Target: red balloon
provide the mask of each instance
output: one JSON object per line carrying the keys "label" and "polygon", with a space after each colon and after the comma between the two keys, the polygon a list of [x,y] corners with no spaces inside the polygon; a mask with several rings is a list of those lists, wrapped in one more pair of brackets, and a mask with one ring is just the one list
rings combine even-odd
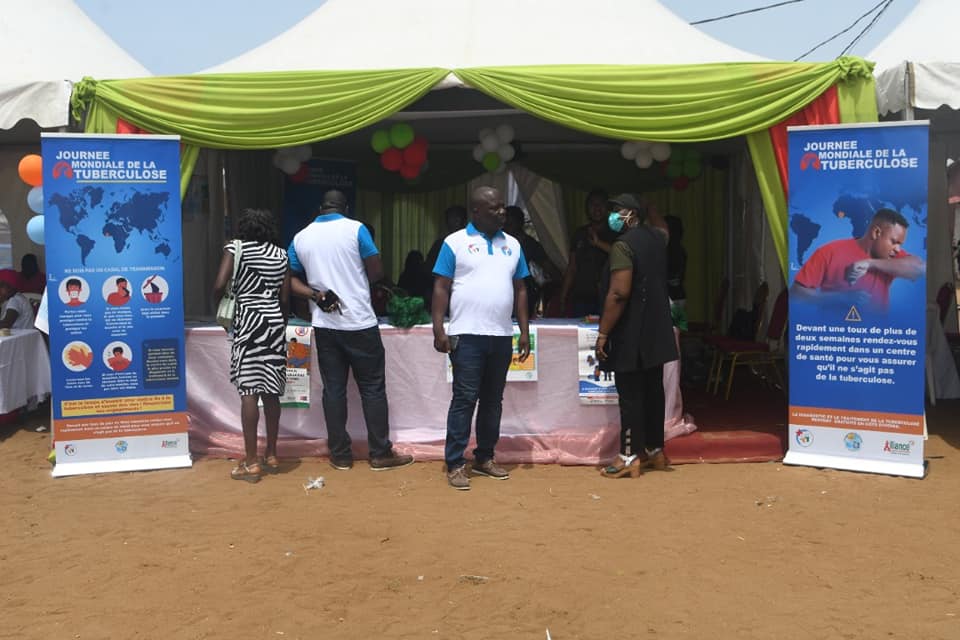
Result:
{"label": "red balloon", "polygon": [[675,178],[673,182],[673,188],[678,191],[683,191],[688,187],[689,183],[689,178],[685,176],[680,176]]}
{"label": "red balloon", "polygon": [[419,176],[420,170],[420,166],[412,166],[405,163],[400,169],[400,175],[404,178],[408,180],[414,179]]}
{"label": "red balloon", "polygon": [[309,164],[303,163],[297,172],[289,176],[289,179],[291,183],[299,184],[300,183],[306,182],[310,174],[310,169]]}
{"label": "red balloon", "polygon": [[399,171],[403,165],[403,155],[402,150],[392,147],[384,151],[381,155],[381,164],[384,169],[394,172]]}
{"label": "red balloon", "polygon": [[403,165],[416,167],[418,170],[426,161],[427,157],[426,144],[417,145],[416,141],[403,150]]}

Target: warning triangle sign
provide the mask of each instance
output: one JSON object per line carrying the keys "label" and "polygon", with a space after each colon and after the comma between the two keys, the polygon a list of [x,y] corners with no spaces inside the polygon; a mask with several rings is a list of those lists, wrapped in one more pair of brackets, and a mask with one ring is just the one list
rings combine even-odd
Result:
{"label": "warning triangle sign", "polygon": [[863,320],[857,309],[855,305],[850,308],[846,316],[845,320],[849,322],[859,322]]}

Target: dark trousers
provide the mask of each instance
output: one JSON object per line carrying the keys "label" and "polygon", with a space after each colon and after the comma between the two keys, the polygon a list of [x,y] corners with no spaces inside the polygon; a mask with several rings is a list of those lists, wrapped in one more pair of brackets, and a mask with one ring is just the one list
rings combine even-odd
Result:
{"label": "dark trousers", "polygon": [[347,414],[347,385],[348,373],[351,369],[359,390],[368,436],[369,454],[371,458],[388,455],[393,447],[389,439],[388,407],[385,386],[385,354],[378,326],[362,330],[350,331],[315,328],[314,333],[318,358],[318,365],[323,385],[322,401],[328,436],[328,442],[331,458],[352,460],[351,439],[346,430]]}
{"label": "dark trousers", "polygon": [[474,451],[474,461],[481,462],[492,459],[499,436],[502,411],[502,399],[507,374],[512,358],[512,336],[461,335],[456,348],[450,355],[453,367],[452,397],[448,413],[445,456],[448,471],[465,464],[464,453],[469,441],[474,411],[478,404],[476,424],[477,447]]}
{"label": "dark trousers", "polygon": [[621,425],[620,442],[620,453],[628,455],[627,439],[629,435],[631,452],[635,454],[642,454],[645,448],[651,449],[662,448],[664,443],[665,398],[663,387],[663,364],[654,367],[630,372],[615,372],[615,384],[619,397],[619,405]]}

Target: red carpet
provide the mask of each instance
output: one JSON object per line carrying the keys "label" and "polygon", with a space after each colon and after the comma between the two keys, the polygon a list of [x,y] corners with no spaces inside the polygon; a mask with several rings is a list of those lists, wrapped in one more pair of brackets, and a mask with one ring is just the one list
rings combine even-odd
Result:
{"label": "red carpet", "polygon": [[706,392],[702,385],[696,388],[683,388],[684,411],[693,415],[698,431],[666,442],[665,453],[674,464],[741,462],[763,462],[781,460],[786,449],[787,425],[787,399],[781,391],[769,389],[758,379],[745,372],[738,372],[729,402],[723,399],[722,392],[716,396]]}

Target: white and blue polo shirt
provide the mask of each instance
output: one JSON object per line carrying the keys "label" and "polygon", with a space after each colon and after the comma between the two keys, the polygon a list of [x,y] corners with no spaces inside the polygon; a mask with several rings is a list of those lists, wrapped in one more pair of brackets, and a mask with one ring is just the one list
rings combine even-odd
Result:
{"label": "white and blue polo shirt", "polygon": [[371,303],[370,288],[363,260],[379,253],[366,226],[356,220],[348,219],[337,212],[318,216],[313,222],[296,234],[288,249],[288,257],[291,270],[305,275],[307,284],[315,290],[323,292],[333,290],[342,300],[343,314],[323,312],[314,302],[310,302],[313,327],[342,330],[361,330],[377,326],[378,321]]}
{"label": "white and blue polo shirt", "polygon": [[483,234],[471,222],[466,228],[446,236],[432,273],[452,279],[448,335],[466,335],[513,336],[512,315],[514,304],[514,280],[521,280],[530,274],[518,240],[500,230],[491,237]]}

